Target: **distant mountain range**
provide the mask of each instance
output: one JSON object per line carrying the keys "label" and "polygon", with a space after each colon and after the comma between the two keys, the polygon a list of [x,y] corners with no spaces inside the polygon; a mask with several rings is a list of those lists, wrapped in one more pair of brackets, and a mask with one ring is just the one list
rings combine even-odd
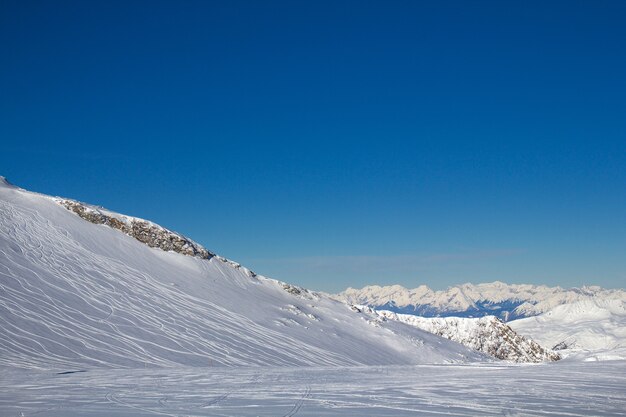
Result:
{"label": "distant mountain range", "polygon": [[424,285],[411,290],[399,285],[385,286],[372,285],[359,289],[349,288],[333,297],[351,304],[366,305],[379,310],[388,310],[396,313],[409,314],[427,317],[480,317],[493,315],[506,322],[516,319],[535,316],[548,311],[560,305],[595,299],[614,299],[626,301],[626,292],[621,289],[606,289],[596,286],[589,286],[565,289],[560,287],[508,284],[496,281],[492,283],[466,284],[450,287],[445,290],[435,291]]}

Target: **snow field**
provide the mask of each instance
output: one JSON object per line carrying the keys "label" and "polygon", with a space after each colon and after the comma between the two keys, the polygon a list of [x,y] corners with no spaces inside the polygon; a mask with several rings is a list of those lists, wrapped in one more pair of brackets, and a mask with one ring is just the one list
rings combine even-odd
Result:
{"label": "snow field", "polygon": [[340,366],[466,362],[484,359],[481,355],[454,343],[399,323],[376,327],[341,303],[322,295],[296,289],[275,280],[250,275],[247,270],[215,257],[207,260],[152,248],[121,232],[105,225],[90,223],[59,204],[57,199],[0,184],[0,334],[0,365],[27,368],[171,367],[186,366]]}
{"label": "snow field", "polygon": [[411,416],[419,415],[470,416],[626,416],[626,361],[596,363],[557,362],[547,365],[441,365],[299,368],[189,368],[134,370],[92,370],[85,372],[59,375],[53,372],[17,371],[13,369],[3,372],[0,382],[0,416],[107,416],[114,417],[163,415],[168,416]]}

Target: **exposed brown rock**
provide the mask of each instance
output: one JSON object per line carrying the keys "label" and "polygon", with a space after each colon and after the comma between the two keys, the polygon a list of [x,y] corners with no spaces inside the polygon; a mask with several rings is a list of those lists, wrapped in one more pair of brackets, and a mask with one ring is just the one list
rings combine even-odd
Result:
{"label": "exposed brown rock", "polygon": [[96,208],[86,206],[78,202],[70,200],[59,200],[59,203],[89,222],[97,224],[103,224],[121,231],[126,234],[151,247],[157,248],[167,251],[173,251],[184,255],[196,257],[204,259],[210,259],[215,255],[196,243],[180,235],[154,224],[144,220],[132,218],[118,218],[104,213]]}

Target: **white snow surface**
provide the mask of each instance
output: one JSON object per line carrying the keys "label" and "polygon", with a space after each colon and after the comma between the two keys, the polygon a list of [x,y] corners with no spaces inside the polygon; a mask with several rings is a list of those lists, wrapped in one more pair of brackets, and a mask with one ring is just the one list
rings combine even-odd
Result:
{"label": "white snow surface", "polygon": [[626,359],[626,302],[618,299],[593,298],[573,303],[561,305],[541,315],[512,321],[508,323],[518,333],[529,336],[546,346],[558,349],[558,353],[571,359],[594,360],[603,360]]}
{"label": "white snow surface", "polygon": [[357,417],[422,416],[626,416],[626,361],[611,362],[556,362],[540,365],[483,364],[479,365],[439,365],[315,368],[190,368],[114,370],[97,369],[78,373],[60,375],[49,372],[2,370],[0,381],[0,416],[73,417],[96,416],[106,417],[177,416],[281,416],[294,417],[353,416]]}
{"label": "white snow surface", "polygon": [[325,296],[256,275],[221,258],[202,259],[149,247],[130,236],[105,225],[92,224],[59,204],[59,199],[23,190],[0,180],[0,354],[0,366],[63,370],[120,367],[311,366],[398,365],[429,363],[451,363],[484,360],[483,356],[453,342],[397,322],[374,325],[369,317],[354,312],[346,305]]}
{"label": "white snow surface", "polygon": [[580,288],[571,288],[551,287],[543,285],[517,284],[508,284],[498,281],[491,283],[473,284],[469,283],[451,287],[445,290],[435,291],[423,284],[415,289],[408,289],[400,285],[383,286],[373,285],[359,289],[349,288],[333,297],[349,303],[367,305],[375,307],[392,304],[398,307],[413,307],[428,306],[434,313],[463,312],[474,309],[481,310],[480,303],[495,304],[507,301],[512,301],[520,303],[513,311],[515,315],[527,317],[540,314],[548,311],[559,305],[596,298],[621,300],[626,302],[626,292],[622,289],[606,289],[596,286],[584,286]]}

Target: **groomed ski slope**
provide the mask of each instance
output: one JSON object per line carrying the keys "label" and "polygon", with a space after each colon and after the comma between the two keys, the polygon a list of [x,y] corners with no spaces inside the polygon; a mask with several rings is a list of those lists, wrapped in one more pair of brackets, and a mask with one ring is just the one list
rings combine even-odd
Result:
{"label": "groomed ski slope", "polygon": [[191,366],[198,367],[231,366],[343,366],[467,362],[486,358],[460,345],[400,323],[373,324],[366,316],[354,313],[348,306],[321,295],[304,291],[299,294],[290,294],[279,281],[251,275],[244,269],[214,257],[207,260],[152,248],[117,230],[85,221],[50,197],[16,188],[0,179],[0,362],[1,366],[63,370],[105,367],[128,368]]}

